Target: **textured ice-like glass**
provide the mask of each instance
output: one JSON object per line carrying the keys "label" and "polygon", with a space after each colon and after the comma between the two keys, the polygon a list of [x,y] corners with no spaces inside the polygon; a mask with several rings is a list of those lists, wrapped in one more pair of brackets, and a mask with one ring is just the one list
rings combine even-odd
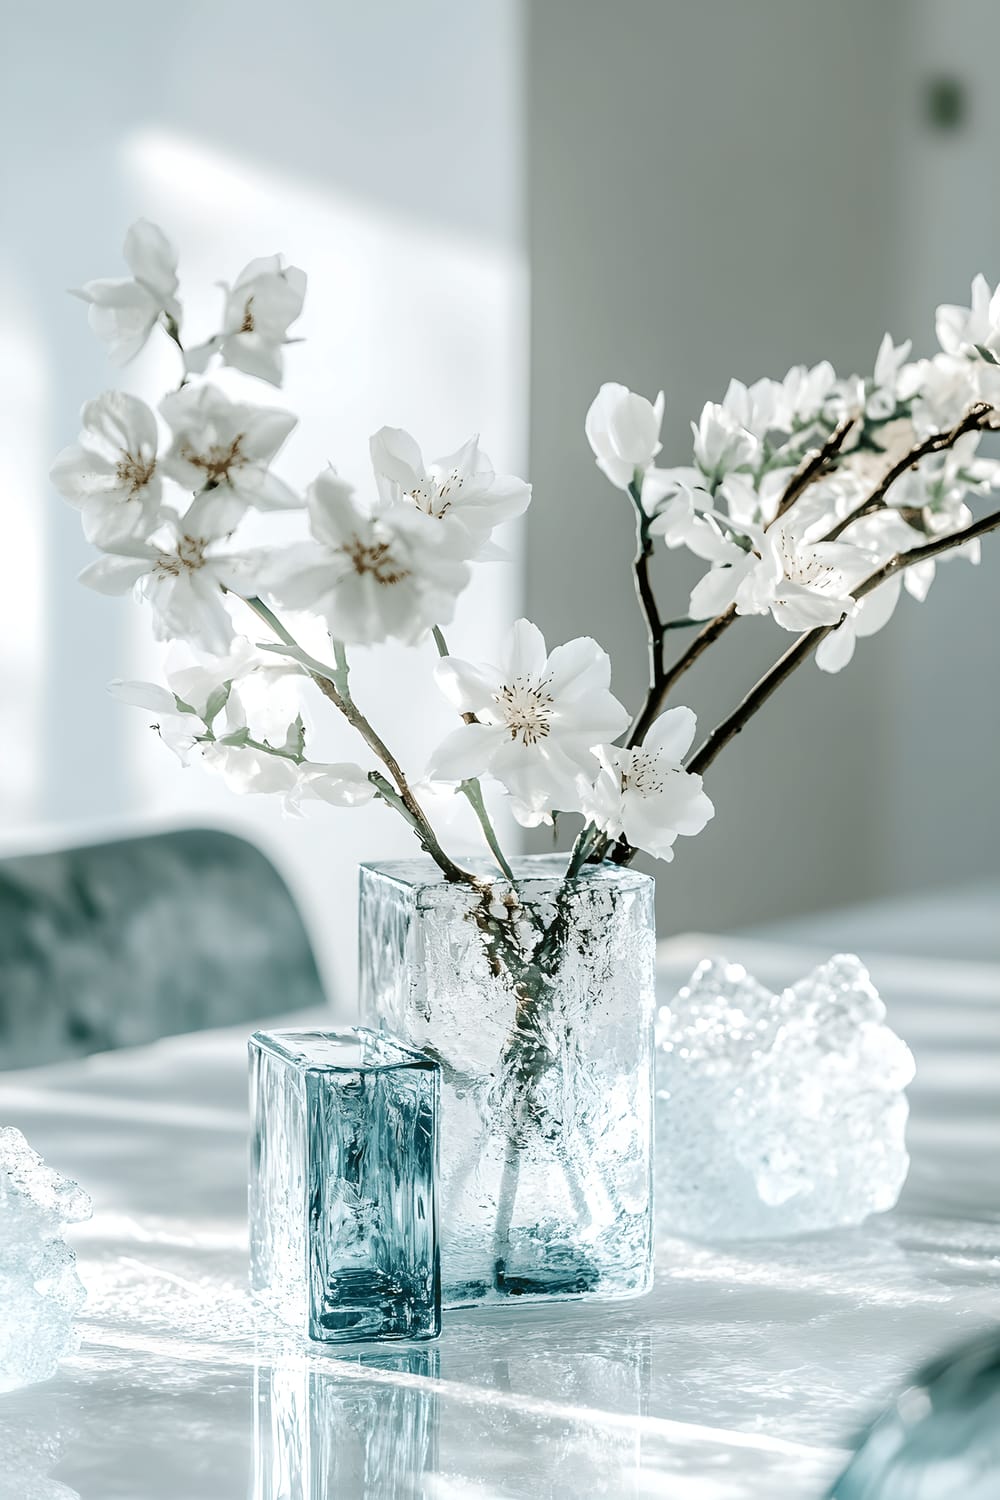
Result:
{"label": "textured ice-like glass", "polygon": [[250,1040],[251,1100],[250,1227],[251,1285],[255,1294],[285,1320],[313,1339],[335,1342],[433,1338],[440,1330],[440,1285],[437,1228],[437,1170],[439,1070],[435,1062],[384,1035],[354,1027],[338,1031],[288,1030],[256,1033]]}
{"label": "textured ice-like glass", "polygon": [[652,878],[617,866],[591,867],[568,888],[560,883],[566,857],[540,856],[515,861],[516,888],[496,879],[486,894],[443,880],[427,858],[361,867],[360,980],[362,1015],[436,1058],[441,1063],[442,1275],[444,1301],[453,1306],[512,1299],[630,1297],[644,1292],[651,1282],[652,1039],[655,945]]}
{"label": "textured ice-like glass", "polygon": [[913,1080],[915,1064],[909,1049],[886,1023],[886,1009],[859,958],[838,954],[781,994],[773,994],[738,965],[721,958],[704,960],[678,994],[660,1011],[657,1029],[656,1162],[656,1213],[663,1233],[707,1240],[777,1237],[853,1225],[895,1206],[910,1164],[904,1141],[908,1109],[904,1089]]}
{"label": "textured ice-like glass", "polygon": [[48,1379],[54,1374],[61,1359],[79,1345],[72,1321],[87,1296],[76,1269],[76,1255],[63,1238],[63,1226],[90,1218],[91,1201],[79,1187],[47,1166],[15,1127],[0,1127],[0,1393]]}

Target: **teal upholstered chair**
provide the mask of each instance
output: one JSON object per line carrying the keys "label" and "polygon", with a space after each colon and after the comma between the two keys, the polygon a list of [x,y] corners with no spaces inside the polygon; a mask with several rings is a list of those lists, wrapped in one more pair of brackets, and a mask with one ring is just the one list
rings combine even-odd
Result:
{"label": "teal upholstered chair", "polygon": [[269,861],[246,841],[216,831],[189,830],[0,860],[0,1069],[33,1065],[149,1041],[164,1035],[245,1022],[322,1003],[321,986],[307,934],[287,887]]}

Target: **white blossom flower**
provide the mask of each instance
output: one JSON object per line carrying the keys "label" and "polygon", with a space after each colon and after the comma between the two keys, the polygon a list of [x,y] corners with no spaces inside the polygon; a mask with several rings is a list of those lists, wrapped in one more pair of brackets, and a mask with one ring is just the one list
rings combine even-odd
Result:
{"label": "white blossom flower", "polygon": [[785,520],[766,529],[747,527],[750,544],[748,551],[731,543],[731,561],[710,571],[693,589],[689,605],[692,618],[710,618],[734,606],[739,615],[769,613],[786,630],[799,631],[834,622],[855,609],[851,591],[874,570],[877,560],[854,544],[810,540],[793,512]]}
{"label": "white blossom flower", "polygon": [[836,371],[828,361],[822,361],[811,368],[801,365],[792,367],[781,382],[783,394],[783,419],[778,425],[790,429],[796,426],[806,426],[824,414],[830,401],[834,396],[837,380]]}
{"label": "white blossom flower", "polygon": [[[221,752],[248,750],[247,746],[236,744],[222,745],[218,752],[208,750],[212,744],[226,739],[239,740],[244,730],[260,741],[281,745],[299,721],[297,679],[303,675],[299,666],[264,655],[243,638],[237,638],[225,657],[204,656],[184,662],[173,647],[169,653],[165,673],[167,686],[145,681],[114,681],[108,689],[116,699],[156,712],[157,720],[153,727],[184,764],[188,764],[194,749],[216,769],[231,770],[239,766],[239,756],[232,759]],[[250,779],[256,779],[256,772],[249,770]],[[237,780],[246,773],[237,771]]]}
{"label": "white blossom flower", "polygon": [[752,465],[759,455],[760,441],[738,421],[736,417],[721,404],[706,402],[697,425],[693,424],[695,462],[710,484],[716,484],[731,471]]}
{"label": "white blossom flower", "polygon": [[140,399],[122,392],[110,391],[83,405],[82,430],[79,441],[65,449],[56,459],[50,471],[52,481],[69,502],[81,511],[86,540],[99,547],[109,546],[126,537],[147,535],[156,528],[161,502],[161,480],[157,460],[158,435],[155,414]]}
{"label": "white blossom flower", "polygon": [[666,711],[651,726],[642,745],[634,748],[601,747],[598,753],[602,769],[593,785],[580,785],[581,810],[612,839],[623,835],[629,843],[669,862],[673,857],[673,845],[678,835],[691,836],[700,833],[714,814],[714,807],[702,788],[702,778],[685,770],[682,763],[695,734],[696,718],[690,708],[682,707]]}
{"label": "white blossom flower", "polygon": [[283,347],[289,342],[288,327],[301,315],[307,283],[306,273],[296,267],[283,267],[280,255],[254,259],[244,268],[231,288],[223,284],[226,294],[222,332],[200,346],[187,350],[185,356],[186,368],[193,373],[202,373],[215,352],[221,353],[223,363],[277,386],[283,383]]}
{"label": "white blossom flower", "polygon": [[[685,482],[673,486],[668,499],[657,499],[654,504],[654,514],[649,526],[650,535],[662,537],[667,547],[672,550],[683,545],[707,560],[720,560],[715,548],[720,534],[717,526],[705,517],[712,500],[707,492]],[[647,473],[642,494],[645,509],[648,490],[654,487],[661,476],[669,472],[652,469]],[[728,546],[723,554],[728,557]]]}
{"label": "white blossom flower", "polygon": [[587,413],[585,421],[585,432],[599,467],[613,485],[626,491],[638,473],[644,474],[662,448],[659,437],[664,408],[664,398],[662,390],[653,403],[618,383],[609,382],[602,385]]}
{"label": "white blossom flower", "polygon": [[426,516],[463,529],[470,541],[470,555],[482,555],[493,528],[520,515],[528,508],[532,487],[517,477],[496,474],[487,456],[479,450],[478,435],[471,438],[456,452],[425,465],[420,448],[410,434],[401,429],[383,427],[370,438],[370,452],[379,493],[384,503],[390,505],[402,500]]}
{"label": "white blossom flower", "polygon": [[330,470],[320,475],[309,488],[307,499],[313,542],[292,545],[275,556],[267,577],[268,587],[282,603],[293,609],[314,609],[323,616],[334,639],[347,643],[374,644],[392,637],[411,643],[435,625],[449,623],[458,596],[468,581],[467,540],[457,529],[428,525],[427,518],[408,504],[383,505],[371,513],[357,504],[351,487]]}
{"label": "white blossom flower", "polygon": [[769,432],[789,429],[793,422],[784,386],[779,382],[764,377],[749,387],[732,378],[721,405],[734,419],[737,424],[759,440],[763,440]]}
{"label": "white blossom flower", "polygon": [[530,825],[554,809],[567,810],[578,806],[577,777],[593,778],[596,766],[593,747],[620,734],[628,722],[628,713],[609,690],[611,664],[606,653],[591,638],[577,638],[547,654],[544,639],[536,626],[521,618],[515,624],[498,665],[475,665],[450,656],[437,664],[436,678],[447,699],[462,713],[474,714],[477,722],[465,724],[444,738],[432,757],[429,774],[437,780],[459,781],[489,773],[513,795],[515,816]]}
{"label": "white blossom flower", "polygon": [[247,506],[266,511],[299,508],[303,502],[289,486],[270,471],[269,466],[298,420],[285,410],[234,402],[212,385],[185,386],[164,398],[159,407],[173,434],[172,442],[162,461],[163,472],[190,491],[209,490],[213,497],[213,507],[225,509],[232,527]]}
{"label": "white blossom flower", "polygon": [[230,649],[234,634],[233,623],[223,597],[224,588],[239,594],[255,591],[255,574],[261,560],[249,554],[235,554],[220,550],[231,530],[231,521],[210,510],[212,495],[198,497],[183,517],[168,521],[147,541],[127,538],[116,544],[116,553],[103,556],[83,570],[79,581],[101,593],[123,596],[135,587],[152,605],[154,638],[161,640],[181,639],[214,655],[224,656]]}
{"label": "white blossom flower", "polygon": [[126,364],[143,348],[155,324],[164,315],[177,325],[182,314],[177,297],[177,252],[161,229],[147,220],[139,220],[127,231],[123,249],[124,257],[132,273],[132,278],[90,280],[75,294],[90,304],[89,319],[91,328],[107,347],[109,357],[117,364]]}
{"label": "white blossom flower", "polygon": [[935,326],[939,343],[944,353],[955,356],[967,356],[986,351],[988,356],[1000,357],[1000,287],[993,291],[983,275],[978,274],[973,281],[971,288],[971,303],[970,307],[942,304],[937,308]]}

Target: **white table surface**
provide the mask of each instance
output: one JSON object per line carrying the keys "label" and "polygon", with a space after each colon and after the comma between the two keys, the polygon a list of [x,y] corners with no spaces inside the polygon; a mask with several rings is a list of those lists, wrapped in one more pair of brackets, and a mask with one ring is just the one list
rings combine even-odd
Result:
{"label": "white table surface", "polygon": [[81,1321],[83,1346],[48,1384],[0,1396],[0,1500],[354,1500],[623,1496],[695,1500],[791,1500],[822,1495],[859,1423],[876,1410],[914,1364],[1000,1316],[1000,891],[846,914],[802,923],[785,941],[684,939],[663,950],[665,993],[702,952],[721,949],[775,985],[792,981],[833,949],[859,945],[918,1064],[909,1137],[913,1165],[899,1208],[858,1230],[794,1241],[716,1248],[660,1241],[655,1291],[640,1301],[601,1308],[577,1305],[452,1314],[439,1342],[402,1353],[396,1345],[336,1356],[259,1325],[245,1291],[245,1033],[217,1031],[69,1064],[0,1075],[0,1121],[16,1124],[53,1164],[88,1187],[96,1217],[74,1234],[90,1299]]}

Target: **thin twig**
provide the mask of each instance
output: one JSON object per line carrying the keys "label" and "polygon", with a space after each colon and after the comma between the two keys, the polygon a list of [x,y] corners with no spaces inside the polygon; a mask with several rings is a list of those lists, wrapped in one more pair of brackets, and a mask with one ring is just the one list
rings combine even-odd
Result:
{"label": "thin twig", "polygon": [[[745,725],[795,669],[812,654],[824,639],[840,626],[845,615],[839,622],[804,633],[759,680],[733,712],[713,730],[694,755],[686,769],[697,774],[703,774],[729,742],[739,734]],[[994,512],[958,532],[937,539],[895,556],[884,564],[855,590],[852,597],[859,601],[897,573],[975,540],[1000,528],[1000,512]]]}
{"label": "thin twig", "polygon": [[990,425],[986,419],[993,413],[993,408],[987,403],[980,402],[973,406],[960,422],[948,431],[936,433],[924,440],[891,466],[874,491],[824,537],[824,541],[835,541],[857,520],[883,507],[888,490],[907,471],[914,468],[926,456],[949,449],[966,433],[987,429]]}
{"label": "thin twig", "polygon": [[[482,883],[455,863],[441,846],[426,815],[414,795],[396,758],[352,698],[348,686],[347,657],[342,643],[336,642],[335,649],[337,668],[329,669],[310,658],[309,675],[321,691],[361,736],[376,756],[386,767],[395,783],[399,801],[425,850],[436,862],[447,880],[456,883],[466,883],[479,890]],[[270,608],[257,597],[244,599],[250,609],[269,626],[283,643],[300,658],[306,655]]]}
{"label": "thin twig", "polygon": [[770,525],[780,520],[807,489],[829,471],[833,459],[837,457],[848,435],[858,420],[857,414],[853,414],[844,418],[820,447],[806,454],[800,465],[785,487]]}
{"label": "thin twig", "polygon": [[[650,682],[644,702],[631,727],[626,744],[630,749],[641,744],[674,686],[735,621],[735,605],[707,622],[669,670],[663,666],[663,644],[666,631],[673,625],[664,626],[660,619],[648,580],[648,561],[652,548],[650,542],[647,553],[648,525],[643,539],[642,513],[640,505],[640,544],[635,562],[636,586],[650,638]],[[809,487],[827,474],[857,419],[852,416],[843,420],[820,447],[807,454],[786,484],[770,525],[784,516]],[[655,657],[652,642],[654,627],[658,631]],[[639,505],[634,486],[630,492]]]}
{"label": "thin twig", "polygon": [[[459,789],[473,808],[487,843],[505,877],[514,885],[515,879],[512,869],[505,855],[487,810],[481,784],[478,778],[468,778],[460,783]],[[442,659],[451,655],[443,631],[436,624],[431,631],[439,654]],[[461,717],[466,726],[480,722],[474,712],[462,712]]]}

